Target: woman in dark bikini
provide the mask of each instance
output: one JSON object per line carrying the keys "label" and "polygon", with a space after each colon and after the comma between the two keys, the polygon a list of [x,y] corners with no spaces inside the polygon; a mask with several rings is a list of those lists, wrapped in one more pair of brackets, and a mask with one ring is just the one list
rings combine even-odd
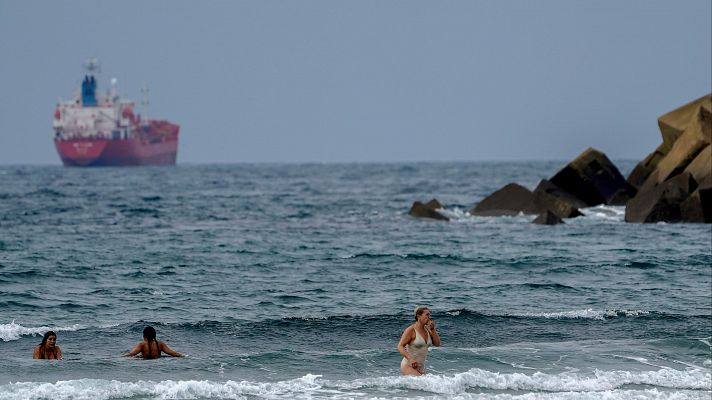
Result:
{"label": "woman in dark bikini", "polygon": [[156,340],[156,332],[154,328],[148,325],[143,332],[143,342],[139,343],[128,353],[124,356],[134,356],[140,353],[144,359],[152,359],[159,358],[162,352],[174,357],[182,357],[184,355],[171,349],[165,342]]}
{"label": "woman in dark bikini", "polygon": [[45,333],[41,342],[34,350],[33,355],[33,359],[49,359],[62,360],[62,353],[60,347],[56,345],[56,341],[57,337],[53,331],[49,331]]}

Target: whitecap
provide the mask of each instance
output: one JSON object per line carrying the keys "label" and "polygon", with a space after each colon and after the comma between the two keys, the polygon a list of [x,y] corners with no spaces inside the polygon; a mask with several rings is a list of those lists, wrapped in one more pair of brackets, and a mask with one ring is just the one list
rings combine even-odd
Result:
{"label": "whitecap", "polygon": [[460,394],[469,389],[545,391],[554,392],[579,391],[601,391],[618,389],[626,385],[650,385],[662,388],[698,390],[712,390],[712,376],[709,370],[692,369],[680,370],[665,368],[653,371],[603,371],[597,370],[592,373],[570,373],[550,374],[538,372],[532,374],[518,373],[501,373],[474,368],[468,371],[451,375],[428,375],[424,377],[390,377],[362,379],[343,383],[339,388],[346,389],[355,389],[367,387],[378,387],[382,389],[410,389],[442,394]]}
{"label": "whitecap", "polygon": [[623,222],[625,217],[625,206],[598,205],[598,206],[589,207],[580,209],[580,213],[584,214],[584,219],[588,219],[608,221],[617,222]]}
{"label": "whitecap", "polygon": [[628,317],[633,316],[640,316],[649,314],[649,311],[641,310],[621,310],[615,309],[595,310],[591,308],[586,309],[552,312],[534,312],[514,314],[510,314],[510,316],[521,317],[532,317],[552,319],[586,319],[603,320],[607,318],[612,318],[620,316],[624,316]]}
{"label": "whitecap", "polygon": [[[88,379],[61,381],[54,383],[22,382],[0,385],[0,397],[9,400],[19,399],[104,400],[138,397],[169,399],[200,399],[209,398],[232,399],[261,398],[374,398],[374,392],[389,393],[388,397],[413,397],[413,390],[423,392],[420,399],[520,399],[524,400],[547,399],[659,399],[668,398],[684,400],[709,397],[709,372],[666,370],[641,372],[621,371],[598,371],[594,374],[583,374],[565,373],[554,375],[539,372],[529,375],[518,373],[504,374],[476,369],[453,375],[430,375],[423,377],[407,377],[397,376],[334,381],[324,379],[319,375],[308,374],[300,378],[275,382],[226,381],[222,382],[203,380],[174,381],[168,380],[159,382],[147,381],[123,382],[114,380]],[[632,384],[653,385],[666,389],[627,390],[620,387]],[[522,393],[473,393],[467,389],[478,389],[525,391]]]}
{"label": "whitecap", "polygon": [[52,328],[47,326],[35,327],[26,327],[16,324],[14,320],[9,324],[0,324],[0,340],[7,342],[17,340],[24,336],[44,335],[48,331],[75,331],[83,328],[77,324],[67,327],[56,327]]}
{"label": "whitecap", "polygon": [[469,393],[457,395],[438,396],[418,397],[418,399],[425,400],[447,399],[450,400],[628,400],[632,399],[639,400],[709,400],[709,394],[691,391],[678,391],[674,392],[664,391],[659,391],[655,389],[647,389],[645,390],[619,390],[588,392],[575,392],[575,391],[551,393],[502,394],[478,393]]}
{"label": "whitecap", "polygon": [[298,379],[276,382],[264,382],[234,381],[218,382],[203,380],[176,381],[170,380],[158,382],[149,381],[123,382],[115,380],[89,379],[83,379],[67,381],[57,381],[56,383],[22,382],[0,385],[0,398],[9,400],[18,399],[103,400],[138,397],[144,397],[166,399],[200,399],[209,398],[232,399],[243,399],[254,396],[263,398],[278,397],[290,398],[311,393],[318,390],[322,387],[317,381],[320,376],[309,374]]}
{"label": "whitecap", "polygon": [[447,217],[452,221],[464,221],[471,220],[473,216],[467,211],[463,210],[458,207],[453,207],[455,208],[449,209],[442,208],[435,210],[439,213]]}
{"label": "whitecap", "polygon": [[457,310],[453,311],[447,311],[446,314],[453,316],[458,316],[462,313],[461,312],[460,310]]}

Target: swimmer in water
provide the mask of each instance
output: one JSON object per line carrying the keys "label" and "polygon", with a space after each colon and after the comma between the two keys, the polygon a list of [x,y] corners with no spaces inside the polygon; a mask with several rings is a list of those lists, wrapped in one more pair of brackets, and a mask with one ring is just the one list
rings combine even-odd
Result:
{"label": "swimmer in water", "polygon": [[427,356],[429,345],[440,346],[441,342],[439,335],[436,330],[435,324],[431,317],[431,311],[426,307],[418,307],[415,311],[415,318],[416,322],[405,329],[398,344],[397,348],[399,352],[403,357],[400,366],[402,375],[420,376],[425,374],[425,363]]}
{"label": "swimmer in water", "polygon": [[144,359],[153,359],[161,357],[162,352],[174,357],[183,357],[184,355],[171,349],[165,342],[156,340],[156,332],[154,328],[148,325],[143,332],[143,342],[139,342],[130,352],[125,355],[126,357],[134,356],[140,353]]}
{"label": "swimmer in water", "polygon": [[45,333],[41,342],[39,345],[35,347],[33,354],[33,359],[49,359],[62,360],[62,353],[60,347],[56,345],[57,335],[53,331],[49,331]]}

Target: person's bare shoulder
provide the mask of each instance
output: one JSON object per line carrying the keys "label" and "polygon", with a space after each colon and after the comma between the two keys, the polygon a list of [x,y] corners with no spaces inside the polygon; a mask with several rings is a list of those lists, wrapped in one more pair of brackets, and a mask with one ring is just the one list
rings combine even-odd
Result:
{"label": "person's bare shoulder", "polygon": [[146,342],[139,342],[136,346],[140,351],[141,354],[143,354],[147,352]]}
{"label": "person's bare shoulder", "polygon": [[415,326],[414,324],[409,326],[404,330],[403,335],[405,337],[410,337],[414,336],[415,332]]}

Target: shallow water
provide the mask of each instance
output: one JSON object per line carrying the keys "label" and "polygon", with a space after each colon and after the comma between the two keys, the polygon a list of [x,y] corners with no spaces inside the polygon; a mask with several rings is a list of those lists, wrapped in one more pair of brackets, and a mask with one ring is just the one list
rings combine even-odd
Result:
{"label": "shallow water", "polygon": [[[586,215],[557,226],[531,225],[532,216],[474,218],[465,212],[488,194],[512,180],[533,188],[541,178],[552,176],[563,162],[469,163],[247,165],[180,166],[173,168],[70,169],[58,167],[0,167],[0,399],[223,398],[612,398],[708,398],[712,392],[712,266],[710,224],[625,224],[623,207],[595,207],[582,210]],[[412,322],[412,309],[421,303],[431,306],[444,346],[430,349],[427,378],[400,378],[395,346],[403,329]],[[156,327],[159,337],[188,358],[147,361],[118,357],[138,342],[147,323]],[[47,329],[56,330],[65,357],[62,362],[31,361],[32,350]],[[406,214],[413,200],[440,199],[453,221],[445,222],[413,219]],[[617,162],[625,174],[632,162]]]}

